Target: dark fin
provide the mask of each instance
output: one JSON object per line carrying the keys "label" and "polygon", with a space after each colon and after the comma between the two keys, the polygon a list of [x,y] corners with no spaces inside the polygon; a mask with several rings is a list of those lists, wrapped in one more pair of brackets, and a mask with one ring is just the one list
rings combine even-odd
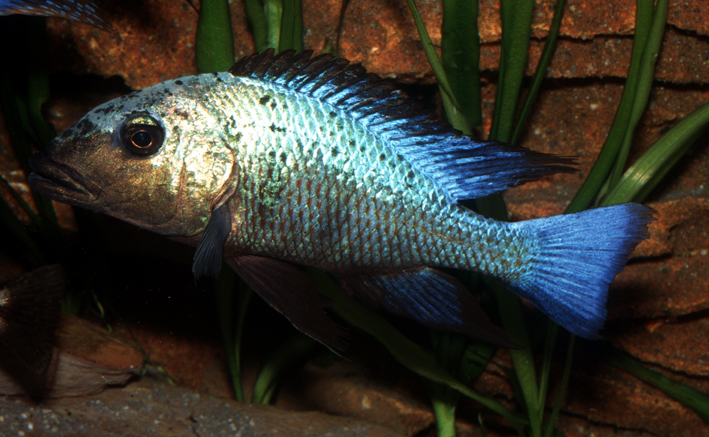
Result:
{"label": "dark fin", "polygon": [[64,274],[60,265],[50,265],[35,270],[10,282],[0,289],[0,366],[25,390],[29,397],[39,401],[46,387],[47,370],[52,359],[56,332],[61,313],[60,299],[63,295],[65,284]]}
{"label": "dark fin", "polygon": [[479,141],[465,135],[421,109],[420,104],[409,99],[389,82],[374,74],[368,73],[359,65],[349,65],[348,61],[341,58],[335,59],[330,55],[322,55],[311,58],[312,52],[308,51],[293,55],[293,51],[284,51],[276,55],[270,50],[241,59],[229,70],[233,75],[250,77],[276,83],[328,103],[348,113],[375,134],[386,139],[395,153],[401,155],[410,165],[430,178],[444,191],[451,202],[486,196],[558,172],[574,172],[572,158],[550,155],[500,143]]}
{"label": "dark fin", "polygon": [[107,14],[102,1],[74,0],[55,0],[51,2],[44,0],[17,0],[9,2],[5,1],[0,1],[0,15],[10,15],[14,14],[53,17],[58,17],[86,23],[103,30],[112,30],[107,20]]}
{"label": "dark fin", "polygon": [[502,329],[491,322],[468,290],[456,279],[440,271],[426,266],[371,275],[361,274],[341,278],[343,288],[371,307],[375,308],[380,307],[392,313],[413,319],[424,325],[440,330],[459,332],[472,338],[505,347],[519,347],[510,340]]}
{"label": "dark fin", "polygon": [[345,350],[345,331],[331,318],[326,313],[323,305],[324,299],[315,289],[306,272],[287,262],[259,256],[246,255],[227,259],[228,263],[247,284],[275,309],[285,316],[296,328],[323,344],[334,352],[340,354]]}
{"label": "dark fin", "polygon": [[218,278],[221,270],[223,260],[222,257],[224,243],[231,229],[231,215],[228,204],[224,204],[213,211],[200,241],[197,247],[193,260],[193,273],[196,279],[204,275]]}
{"label": "dark fin", "polygon": [[529,272],[516,283],[507,285],[573,334],[590,339],[597,338],[597,333],[603,326],[606,316],[606,303],[609,285],[624,266],[629,255],[638,243],[647,237],[647,226],[652,220],[653,209],[637,204],[630,203],[594,209],[577,213],[536,219],[512,224],[529,233],[532,239],[536,237],[539,250],[532,258]]}

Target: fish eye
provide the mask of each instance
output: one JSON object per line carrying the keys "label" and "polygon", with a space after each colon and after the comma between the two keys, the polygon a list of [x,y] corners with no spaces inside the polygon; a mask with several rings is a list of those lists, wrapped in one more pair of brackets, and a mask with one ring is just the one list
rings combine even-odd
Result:
{"label": "fish eye", "polygon": [[131,115],[125,119],[120,129],[120,139],[124,147],[134,154],[143,155],[150,155],[154,154],[159,150],[163,143],[165,134],[163,128],[159,122],[149,115],[144,113],[140,113]]}

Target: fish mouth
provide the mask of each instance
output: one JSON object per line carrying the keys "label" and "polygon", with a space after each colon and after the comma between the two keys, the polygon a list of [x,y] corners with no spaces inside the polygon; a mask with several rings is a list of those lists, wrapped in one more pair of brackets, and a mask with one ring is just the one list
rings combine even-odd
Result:
{"label": "fish mouth", "polygon": [[77,172],[68,166],[55,162],[43,152],[37,152],[30,157],[29,162],[30,167],[35,171],[28,176],[29,184],[34,190],[42,195],[61,202],[70,204],[81,205],[95,201],[101,192],[101,190]]}

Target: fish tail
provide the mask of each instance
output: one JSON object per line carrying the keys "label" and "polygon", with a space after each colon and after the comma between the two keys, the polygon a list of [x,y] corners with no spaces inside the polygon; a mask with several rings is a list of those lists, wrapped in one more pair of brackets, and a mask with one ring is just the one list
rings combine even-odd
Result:
{"label": "fish tail", "polygon": [[507,285],[572,333],[587,338],[595,338],[606,318],[606,303],[609,285],[624,266],[630,253],[636,245],[648,236],[647,226],[652,220],[653,209],[637,204],[629,203],[594,209],[574,214],[562,215],[514,223],[535,242],[535,249],[530,256],[528,268],[514,283]]}

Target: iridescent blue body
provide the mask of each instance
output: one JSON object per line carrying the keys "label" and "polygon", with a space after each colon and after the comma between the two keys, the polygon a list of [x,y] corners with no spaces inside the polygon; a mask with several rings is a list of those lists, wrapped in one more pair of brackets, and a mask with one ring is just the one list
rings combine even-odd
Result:
{"label": "iridescent blue body", "polygon": [[644,236],[650,210],[636,203],[517,223],[505,223],[487,219],[459,205],[460,200],[484,196],[559,171],[569,171],[570,160],[503,144],[472,140],[423,112],[387,83],[344,60],[300,54],[267,52],[240,60],[229,72],[188,77],[159,84],[97,107],[30,162],[37,173],[30,179],[35,189],[58,200],[104,212],[166,235],[184,236],[197,245],[194,274],[217,273],[223,257],[253,288],[300,329],[336,350],[340,347],[337,327],[322,312],[322,303],[305,273],[292,264],[319,267],[337,276],[346,291],[373,306],[413,318],[427,325],[504,343],[502,332],[488,321],[468,292],[454,279],[431,267],[445,267],[476,271],[491,276],[529,300],[573,333],[592,338],[603,324],[608,284],[623,266],[630,251]]}
{"label": "iridescent blue body", "polygon": [[[225,131],[239,164],[240,184],[234,196],[235,232],[231,232],[228,244],[234,254],[247,253],[274,257],[321,268],[344,276],[358,270],[409,268],[423,265],[475,270],[504,279],[520,276],[526,268],[526,249],[534,244],[512,225],[487,219],[450,201],[441,187],[424,173],[408,163],[386,137],[402,132],[394,128],[385,135],[374,134],[363,121],[326,103],[271,83],[240,77],[221,76],[209,87],[215,96],[229,96],[230,103],[213,109],[228,108],[221,116],[230,123]],[[208,76],[197,79],[203,82],[210,80]]]}

